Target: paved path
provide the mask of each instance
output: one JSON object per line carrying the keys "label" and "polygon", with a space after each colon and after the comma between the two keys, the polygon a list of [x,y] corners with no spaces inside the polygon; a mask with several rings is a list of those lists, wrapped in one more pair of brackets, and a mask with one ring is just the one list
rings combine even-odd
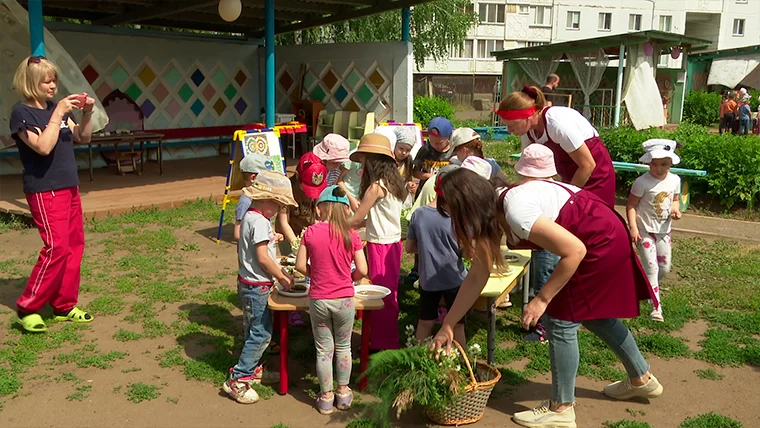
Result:
{"label": "paved path", "polygon": [[[673,222],[673,230],[677,232],[708,236],[760,242],[760,222],[755,222],[702,216],[685,213],[681,219]],[[625,206],[617,205],[615,209],[625,217]]]}

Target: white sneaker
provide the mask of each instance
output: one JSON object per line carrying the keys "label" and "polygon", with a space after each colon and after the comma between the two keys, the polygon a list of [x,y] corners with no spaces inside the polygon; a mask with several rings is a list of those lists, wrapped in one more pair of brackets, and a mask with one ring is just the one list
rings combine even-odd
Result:
{"label": "white sneaker", "polygon": [[650,313],[650,320],[658,322],[664,322],[663,314],[661,309],[657,310],[652,310]]}
{"label": "white sneaker", "polygon": [[222,385],[225,392],[238,402],[242,404],[251,404],[259,401],[259,396],[256,391],[252,388],[250,383],[248,382],[237,380],[228,380]]}
{"label": "white sneaker", "polygon": [[513,414],[513,421],[519,425],[524,427],[537,428],[577,428],[575,420],[574,405],[561,412],[550,411],[549,407],[550,403],[548,401],[533,409]]}
{"label": "white sneaker", "polygon": [[635,386],[631,384],[630,379],[626,378],[625,380],[616,382],[606,386],[603,391],[605,395],[618,400],[625,400],[636,397],[654,398],[660,396],[663,392],[663,387],[656,378],[650,374],[650,378],[646,385],[640,386]]}

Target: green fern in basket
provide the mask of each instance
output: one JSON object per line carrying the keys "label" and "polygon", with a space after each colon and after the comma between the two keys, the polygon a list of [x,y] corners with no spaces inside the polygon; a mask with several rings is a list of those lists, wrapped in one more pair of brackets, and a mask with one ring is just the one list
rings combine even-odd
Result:
{"label": "green fern in basket", "polygon": [[453,405],[458,395],[463,392],[469,380],[460,373],[461,368],[456,357],[439,354],[440,358],[436,360],[427,346],[414,346],[403,349],[382,351],[372,356],[367,370],[364,375],[368,378],[371,390],[380,400],[368,406],[365,410],[365,414],[371,412],[371,418],[382,427],[390,426],[389,413],[391,409],[395,409],[397,418],[415,403],[426,407],[441,408]]}

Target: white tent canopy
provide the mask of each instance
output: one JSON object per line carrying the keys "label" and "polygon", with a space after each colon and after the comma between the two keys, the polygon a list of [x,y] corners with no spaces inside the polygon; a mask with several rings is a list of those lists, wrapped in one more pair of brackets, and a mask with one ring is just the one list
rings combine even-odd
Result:
{"label": "white tent canopy", "polygon": [[722,85],[731,88],[733,88],[740,84],[751,73],[760,65],[760,54],[754,54],[723,58],[717,58],[712,61],[707,82],[708,85]]}

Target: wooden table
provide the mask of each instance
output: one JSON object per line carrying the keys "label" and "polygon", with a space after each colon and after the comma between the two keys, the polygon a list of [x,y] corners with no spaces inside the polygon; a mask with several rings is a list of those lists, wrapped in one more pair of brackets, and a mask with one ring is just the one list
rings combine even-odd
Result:
{"label": "wooden table", "polygon": [[129,134],[97,135],[93,135],[88,146],[89,174],[90,182],[94,182],[93,173],[93,145],[110,144],[116,144],[114,151],[118,150],[118,144],[123,142],[130,143],[139,143],[140,147],[140,154],[141,172],[144,172],[144,161],[143,150],[145,142],[157,140],[158,146],[158,152],[157,157],[159,164],[159,173],[163,176],[162,155],[162,142],[163,134],[144,132],[135,132]]}
{"label": "wooden table", "polygon": [[[488,364],[493,365],[494,360],[496,329],[496,308],[520,282],[522,284],[523,292],[523,310],[529,299],[529,275],[531,256],[531,250],[509,250],[509,253],[518,255],[519,259],[509,264],[511,271],[506,274],[492,273],[488,281],[479,298],[473,306],[474,309],[485,309],[488,313],[488,332],[487,336],[488,358]],[[502,251],[506,253],[508,248],[502,246]]]}
{"label": "wooden table", "polygon": [[[275,312],[275,324],[280,333],[280,381],[279,394],[283,395],[288,393],[288,329],[289,325],[288,318],[290,311],[307,311],[309,307],[309,297],[286,297],[272,290],[268,302],[269,309]],[[367,368],[369,357],[369,343],[371,327],[371,311],[381,309],[385,306],[382,299],[371,300],[359,298],[355,298],[355,310],[363,312],[361,337],[360,360],[360,373],[364,373]],[[367,378],[361,378],[359,390],[365,390],[367,383]]]}

